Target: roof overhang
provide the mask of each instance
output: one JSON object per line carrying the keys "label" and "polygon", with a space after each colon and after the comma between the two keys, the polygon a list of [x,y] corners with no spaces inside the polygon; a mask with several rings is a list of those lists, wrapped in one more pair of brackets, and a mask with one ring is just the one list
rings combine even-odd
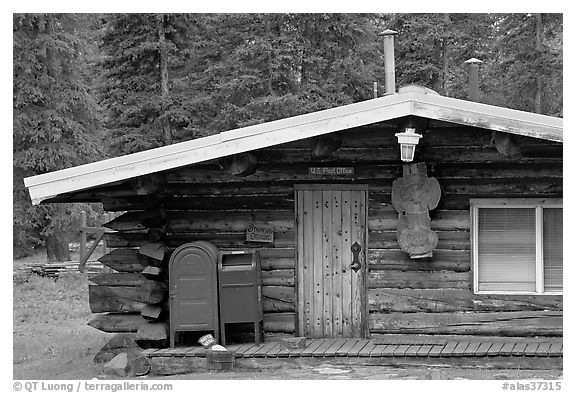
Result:
{"label": "roof overhang", "polygon": [[74,192],[136,177],[272,146],[411,115],[464,125],[559,142],[563,141],[563,119],[441,96],[411,89],[404,89],[401,93],[330,109],[237,129],[202,138],[48,173],[24,179],[34,205],[64,193]]}

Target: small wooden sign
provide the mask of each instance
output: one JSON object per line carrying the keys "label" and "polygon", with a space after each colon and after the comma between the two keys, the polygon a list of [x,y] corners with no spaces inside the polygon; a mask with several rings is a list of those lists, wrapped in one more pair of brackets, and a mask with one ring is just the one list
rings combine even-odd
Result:
{"label": "small wooden sign", "polygon": [[251,242],[256,242],[273,243],[274,239],[274,226],[270,225],[258,224],[250,223],[247,228],[246,237],[246,241]]}
{"label": "small wooden sign", "polygon": [[354,167],[309,167],[309,175],[320,176],[343,177],[350,177],[354,176]]}

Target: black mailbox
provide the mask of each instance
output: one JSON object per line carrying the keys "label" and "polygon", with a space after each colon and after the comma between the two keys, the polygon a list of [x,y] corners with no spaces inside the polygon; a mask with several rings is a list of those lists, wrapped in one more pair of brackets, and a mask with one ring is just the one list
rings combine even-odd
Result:
{"label": "black mailbox", "polygon": [[252,322],[254,326],[255,342],[259,344],[262,331],[261,326],[263,318],[262,305],[262,299],[261,272],[259,255],[257,251],[221,251],[219,255],[218,266],[219,296],[220,326],[220,332],[222,339],[222,345],[226,344],[225,324],[230,323],[245,323]]}

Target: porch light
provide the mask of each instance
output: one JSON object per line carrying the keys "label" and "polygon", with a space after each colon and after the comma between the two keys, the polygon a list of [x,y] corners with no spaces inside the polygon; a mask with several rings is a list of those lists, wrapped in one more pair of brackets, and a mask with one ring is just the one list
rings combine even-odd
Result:
{"label": "porch light", "polygon": [[422,138],[422,135],[415,133],[416,129],[407,127],[403,133],[396,133],[395,135],[398,139],[398,143],[400,144],[401,158],[402,161],[411,162],[414,158],[415,148],[418,143],[420,138]]}

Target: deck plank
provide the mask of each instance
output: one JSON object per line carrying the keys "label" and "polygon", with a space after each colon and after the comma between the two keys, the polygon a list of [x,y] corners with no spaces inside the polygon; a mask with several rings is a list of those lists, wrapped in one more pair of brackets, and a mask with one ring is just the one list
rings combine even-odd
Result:
{"label": "deck plank", "polygon": [[512,351],[512,355],[515,356],[522,356],[524,355],[524,351],[527,345],[527,343],[525,342],[518,342],[520,343],[516,343]]}
{"label": "deck plank", "polygon": [[381,355],[383,357],[390,357],[394,356],[394,352],[398,347],[400,345],[393,344],[389,344],[391,345],[386,345],[384,349],[382,350]]}
{"label": "deck plank", "polygon": [[488,355],[488,351],[492,344],[491,342],[482,342],[478,348],[475,352],[475,356],[480,357],[486,356]]}
{"label": "deck plank", "polygon": [[536,351],[539,345],[538,343],[529,343],[526,348],[524,352],[524,356],[534,356],[536,355]]}
{"label": "deck plank", "polygon": [[421,345],[419,344],[413,344],[409,346],[410,347],[406,350],[405,355],[407,357],[416,357],[418,352],[421,347]]}
{"label": "deck plank", "polygon": [[307,347],[302,351],[301,356],[307,357],[312,356],[314,351],[324,342],[324,339],[314,339],[308,343]]}
{"label": "deck plank", "polygon": [[464,356],[466,349],[470,344],[470,342],[466,341],[460,341],[456,346],[453,351],[452,354],[453,357],[460,357]]}
{"label": "deck plank", "polygon": [[549,350],[552,344],[550,343],[540,343],[536,351],[536,356],[545,357],[543,356],[548,356]]}
{"label": "deck plank", "polygon": [[489,356],[498,356],[500,351],[501,350],[505,343],[501,342],[493,342],[490,348],[488,349],[487,354]]}
{"label": "deck plank", "polygon": [[352,348],[356,345],[359,340],[360,339],[348,339],[344,345],[339,349],[336,352],[336,356],[348,356],[348,354]]}
{"label": "deck plank", "polygon": [[278,342],[267,342],[260,346],[260,348],[254,352],[254,356],[257,357],[265,357],[266,353],[273,348],[281,344]]}
{"label": "deck plank", "polygon": [[504,344],[500,351],[500,356],[510,356],[512,355],[512,351],[514,347],[515,343],[509,342],[508,342]]}
{"label": "deck plank", "polygon": [[205,351],[204,347],[200,346],[196,346],[194,347],[190,347],[186,353],[185,356],[190,357],[196,357],[205,356]]}
{"label": "deck plank", "polygon": [[433,345],[428,354],[428,356],[433,357],[440,357],[441,355],[442,350],[444,349],[445,345]]}
{"label": "deck plank", "polygon": [[376,346],[371,340],[359,353],[358,356],[361,357],[368,357],[373,348]]}
{"label": "deck plank", "polygon": [[258,350],[260,348],[264,345],[262,343],[259,345],[254,344],[251,348],[244,352],[243,357],[253,357],[253,356]]}
{"label": "deck plank", "polygon": [[560,343],[553,343],[550,348],[547,356],[554,357],[562,356],[563,345]]}
{"label": "deck plank", "polygon": [[388,345],[375,345],[373,349],[370,352],[369,357],[381,357],[382,353]]}
{"label": "deck plank", "polygon": [[444,347],[441,352],[441,356],[452,356],[452,354],[454,350],[458,344],[458,342],[454,341],[449,341]]}
{"label": "deck plank", "polygon": [[393,355],[395,357],[404,357],[406,352],[410,346],[411,345],[403,344],[401,345],[400,345],[394,350]]}
{"label": "deck plank", "polygon": [[370,341],[371,340],[365,339],[360,339],[348,352],[348,357],[357,357],[359,353]]}
{"label": "deck plank", "polygon": [[465,356],[475,356],[476,351],[477,351],[481,344],[481,342],[477,341],[473,342],[471,342],[465,350],[464,353]]}
{"label": "deck plank", "polygon": [[417,356],[420,357],[427,357],[429,353],[433,347],[433,345],[421,345],[417,353]]}
{"label": "deck plank", "polygon": [[323,357],[325,352],[329,347],[335,343],[336,339],[330,338],[324,340],[324,341],[312,354],[313,357]]}
{"label": "deck plank", "polygon": [[344,345],[345,345],[348,340],[346,339],[337,339],[330,347],[326,349],[324,356],[328,357],[332,357],[336,356],[337,351]]}

